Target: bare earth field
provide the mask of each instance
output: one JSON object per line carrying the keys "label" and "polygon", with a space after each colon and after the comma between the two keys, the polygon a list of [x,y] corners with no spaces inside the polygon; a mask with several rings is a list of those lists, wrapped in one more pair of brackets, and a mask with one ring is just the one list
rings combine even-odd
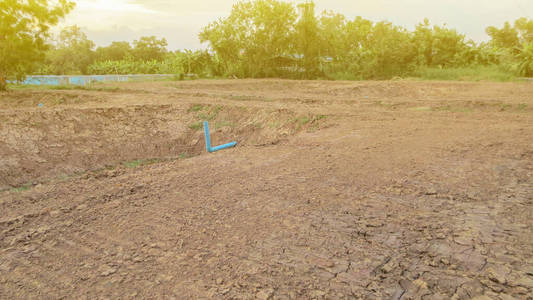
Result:
{"label": "bare earth field", "polygon": [[[533,299],[533,83],[420,82],[416,81],[351,82],[266,80],[203,80],[176,82],[130,83],[85,90],[18,90],[0,94],[0,299],[32,298],[123,299],[137,298],[218,299]],[[209,119],[214,145],[238,140],[237,148],[206,154],[200,121]]]}

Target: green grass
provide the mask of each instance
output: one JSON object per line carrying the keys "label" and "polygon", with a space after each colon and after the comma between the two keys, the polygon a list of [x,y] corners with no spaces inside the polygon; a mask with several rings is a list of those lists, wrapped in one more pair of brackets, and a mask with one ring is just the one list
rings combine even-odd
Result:
{"label": "green grass", "polygon": [[304,125],[309,124],[313,125],[312,126],[311,130],[315,130],[318,129],[319,125],[319,121],[323,119],[325,119],[328,117],[325,115],[314,115],[310,116],[306,116],[295,118],[294,121],[296,124],[296,128],[297,130],[301,129]]}
{"label": "green grass", "polygon": [[73,85],[28,85],[12,84],[8,84],[8,89],[15,90],[35,89],[46,90],[81,90],[96,91],[111,92],[115,92],[120,90],[120,88],[116,86],[105,86],[89,85],[85,86]]}
{"label": "green grass", "polygon": [[221,122],[216,122],[214,128],[217,129],[224,127],[234,127],[235,125],[234,123],[227,121],[219,121]]}
{"label": "green grass", "polygon": [[21,192],[30,190],[33,185],[32,183],[28,183],[24,184],[18,187],[12,188],[11,191],[16,192]]}
{"label": "green grass", "polygon": [[236,95],[231,95],[227,96],[223,96],[223,98],[231,100],[244,101],[255,101],[270,102],[275,101],[273,100],[275,99],[258,96],[237,95]]}
{"label": "green grass", "polygon": [[301,126],[302,126],[310,122],[311,120],[312,119],[306,116],[305,117],[297,118],[296,117],[296,122]]}
{"label": "green grass", "polygon": [[413,73],[413,77],[425,80],[445,80],[468,81],[490,81],[505,82],[517,80],[515,76],[512,74],[503,70],[496,66],[472,66],[474,67],[460,68],[437,68],[423,67],[419,68]]}
{"label": "green grass", "polygon": [[217,105],[210,111],[206,112],[202,112],[197,115],[197,119],[198,117],[201,121],[202,120],[210,121],[215,119],[219,113],[223,108],[223,106],[221,105]]}
{"label": "green grass", "polygon": [[274,121],[270,123],[269,122],[268,127],[272,129],[276,129],[280,127],[281,125],[282,124],[278,121]]}
{"label": "green grass", "polygon": [[195,104],[190,108],[189,108],[188,112],[198,112],[204,109],[205,107],[203,105],[199,104]]}
{"label": "green grass", "polygon": [[146,165],[153,164],[160,162],[162,161],[159,159],[138,159],[136,160],[128,161],[123,163],[123,167],[124,166],[128,168],[135,168]]}
{"label": "green grass", "polygon": [[193,130],[200,130],[203,126],[203,122],[201,121],[199,121],[189,125],[188,127]]}

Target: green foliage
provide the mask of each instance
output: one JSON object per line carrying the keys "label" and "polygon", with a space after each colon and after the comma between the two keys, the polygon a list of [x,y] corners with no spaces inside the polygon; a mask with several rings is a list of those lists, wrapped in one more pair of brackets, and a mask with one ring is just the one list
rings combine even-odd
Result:
{"label": "green foliage", "polygon": [[[166,39],[153,36],[141,37],[133,42],[114,42],[108,46],[94,49],[94,45],[77,26],[66,27],[56,39],[36,73],[47,74],[174,74],[176,79],[207,77],[280,77],[313,79],[318,78],[360,80],[418,76],[424,79],[495,80],[509,80],[515,76],[533,76],[533,19],[521,18],[512,23],[507,21],[501,28],[491,26],[486,29],[491,41],[477,44],[454,29],[431,24],[426,18],[411,31],[388,22],[375,22],[359,17],[351,19],[328,10],[317,15],[313,1],[297,4],[280,0],[246,0],[234,5],[229,16],[207,25],[199,34],[200,41],[208,44],[208,50],[168,52]],[[52,8],[47,0],[29,1],[3,0],[0,5],[0,89],[5,88],[5,77],[21,76],[29,72],[35,72],[35,62],[42,60],[46,44],[48,26],[54,24],[74,6],[66,0],[53,1],[58,4]]]}
{"label": "green foliage", "polygon": [[196,131],[201,129],[203,127],[203,123],[202,121],[198,121],[198,122],[193,123],[189,125],[189,128]]}
{"label": "green foliage", "polygon": [[517,57],[519,61],[518,67],[518,71],[519,75],[527,77],[533,77],[533,42],[529,42],[524,44],[522,49],[518,50],[520,51]]}
{"label": "green foliage", "polygon": [[11,76],[21,79],[27,74],[33,71],[37,62],[41,61],[44,57],[44,52],[47,48],[46,40],[49,36],[49,27],[54,25],[74,7],[74,3],[66,0],[49,1],[45,0],[34,1],[30,0],[2,0],[0,3],[0,90],[6,90],[6,78]]}
{"label": "green foliage", "polygon": [[197,112],[203,110],[205,107],[203,105],[199,104],[195,104],[187,111],[190,112]]}
{"label": "green foliage", "polygon": [[123,163],[123,166],[127,168],[138,168],[138,167],[147,165],[154,164],[161,162],[161,160],[159,159],[153,158],[155,159],[140,159],[129,161]]}
{"label": "green foliage", "polygon": [[134,57],[138,60],[143,61],[154,60],[161,61],[164,57],[167,51],[166,49],[167,43],[166,38],[158,39],[154,36],[147,37],[141,37],[140,39],[133,42],[133,47],[132,52]]}
{"label": "green foliage", "polygon": [[505,22],[503,28],[499,29],[493,26],[491,26],[486,29],[486,33],[491,37],[492,41],[491,41],[496,47],[503,48],[514,48],[519,46],[518,32],[509,22]]}
{"label": "green foliage", "polygon": [[11,191],[16,192],[22,192],[27,191],[31,189],[33,185],[33,183],[29,182],[22,185],[11,189]]}
{"label": "green foliage", "polygon": [[503,28],[499,29],[495,27],[491,27],[487,28],[487,32],[491,37],[490,45],[494,46],[498,64],[509,71],[517,75],[529,77],[533,76],[533,20],[526,18],[521,18],[516,20],[513,27],[508,21],[504,24]]}
{"label": "green foliage", "polygon": [[195,74],[203,77],[220,75],[216,69],[216,63],[213,63],[214,58],[205,51],[193,51],[187,50],[183,52],[178,51],[166,54],[163,60],[159,61],[155,59],[149,60],[138,60],[128,53],[122,60],[112,60],[96,61],[88,67],[88,73],[101,75],[110,74],[177,74],[183,76],[183,74]]}
{"label": "green foliage", "polygon": [[132,48],[129,42],[119,42],[115,41],[110,45],[106,47],[98,47],[95,52],[95,61],[104,61],[108,60],[115,61],[119,61],[124,59],[128,56],[132,56]]}
{"label": "green foliage", "polygon": [[411,76],[426,80],[451,80],[474,81],[512,81],[516,78],[510,73],[497,66],[493,65],[491,66],[474,66],[451,68],[425,67],[418,67]]}
{"label": "green foliage", "polygon": [[240,2],[234,5],[229,17],[209,24],[199,35],[201,41],[209,43],[210,47],[216,54],[220,62],[220,71],[229,76],[248,77],[254,77],[275,76],[281,74],[278,69],[277,58],[292,54],[290,50],[295,28],[296,13],[293,4],[274,0],[258,0],[256,1]]}
{"label": "green foliage", "polygon": [[155,60],[147,61],[136,61],[131,58],[132,57],[128,57],[124,60],[118,61],[102,61],[96,62],[90,65],[88,69],[89,74],[96,74],[100,75],[113,74],[158,74],[161,67],[161,63]]}
{"label": "green foliage", "polygon": [[306,78],[315,78],[319,73],[320,46],[319,35],[319,24],[315,14],[315,6],[312,1],[297,5],[300,12],[300,17],[295,27],[296,45],[296,51],[302,56],[300,64],[304,71]]}
{"label": "green foliage", "polygon": [[[387,22],[374,22],[358,17],[349,21],[342,15],[327,11],[318,16],[315,15],[315,7],[313,1],[297,5],[273,0],[258,0],[239,3],[235,5],[229,17],[210,24],[200,33],[201,42],[207,42],[223,74],[227,76],[248,77],[268,77],[275,76],[299,78],[364,79],[387,79],[395,77],[408,77],[418,74],[428,77],[435,72],[426,70],[455,69],[446,75],[437,76],[459,75],[467,69],[480,70],[477,66],[503,64],[496,77],[494,71],[484,77],[490,78],[494,77],[501,78],[501,73],[508,72],[507,77],[518,68],[516,62],[518,51],[505,48],[515,45],[529,36],[533,27],[528,19],[518,19],[514,28],[509,23],[502,29],[488,28],[487,32],[493,37],[494,42],[477,44],[472,41],[466,41],[464,35],[444,26],[431,25],[427,18],[411,32]],[[529,62],[520,64],[520,71],[529,68]]]}
{"label": "green foliage", "polygon": [[46,61],[44,66],[38,72],[42,74],[66,74],[70,75],[87,74],[88,66],[93,62],[94,56],[93,48],[95,47],[94,42],[90,41],[77,25],[65,28],[61,31],[57,42],[46,54]]}

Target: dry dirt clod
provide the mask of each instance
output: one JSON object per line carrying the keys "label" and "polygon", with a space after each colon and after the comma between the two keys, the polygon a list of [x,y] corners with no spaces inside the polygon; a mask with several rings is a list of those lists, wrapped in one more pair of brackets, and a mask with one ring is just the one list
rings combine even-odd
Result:
{"label": "dry dirt clod", "polygon": [[268,300],[272,299],[272,298],[274,294],[274,290],[270,288],[266,288],[268,289],[263,289],[259,291],[256,295],[257,299],[264,300]]}
{"label": "dry dirt clod", "polygon": [[512,285],[514,286],[518,286],[530,289],[533,289],[533,278],[523,275],[525,276],[522,276],[515,281],[514,281]]}
{"label": "dry dirt clod", "polygon": [[397,265],[396,261],[392,259],[389,262],[384,265],[383,265],[381,269],[383,273],[389,273],[394,270]]}
{"label": "dry dirt clod", "polygon": [[497,269],[490,267],[492,268],[488,268],[487,271],[489,279],[497,283],[504,284],[508,283],[507,282],[507,279],[505,273],[504,275],[503,269]]}
{"label": "dry dirt clod", "polygon": [[107,265],[105,265],[100,268],[100,275],[104,277],[108,276],[115,273],[118,270],[115,268],[111,267]]}

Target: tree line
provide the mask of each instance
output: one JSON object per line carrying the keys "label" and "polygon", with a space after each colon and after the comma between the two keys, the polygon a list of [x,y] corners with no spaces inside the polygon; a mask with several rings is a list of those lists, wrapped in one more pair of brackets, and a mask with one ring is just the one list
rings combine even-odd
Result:
{"label": "tree line", "polygon": [[72,9],[74,4],[66,0],[55,0],[53,6],[50,1],[4,0],[0,5],[0,89],[7,76],[21,77],[26,74],[148,74],[160,73],[181,75],[193,73],[200,77],[230,77],[245,78],[278,77],[308,79],[387,79],[395,77],[416,76],[418,70],[429,68],[439,69],[472,68],[479,66],[492,66],[515,76],[533,76],[533,19],[521,18],[512,23],[507,22],[501,27],[486,27],[490,41],[477,43],[456,30],[444,26],[432,25],[426,18],[412,30],[385,21],[375,22],[359,17],[351,19],[332,11],[317,13],[313,1],[295,4],[278,0],[243,1],[234,5],[229,16],[208,24],[199,34],[200,41],[208,46],[206,50],[168,51],[165,38],[142,37],[132,43],[117,41],[106,47],[97,47],[77,26],[67,27],[56,37],[49,35],[49,28]]}

